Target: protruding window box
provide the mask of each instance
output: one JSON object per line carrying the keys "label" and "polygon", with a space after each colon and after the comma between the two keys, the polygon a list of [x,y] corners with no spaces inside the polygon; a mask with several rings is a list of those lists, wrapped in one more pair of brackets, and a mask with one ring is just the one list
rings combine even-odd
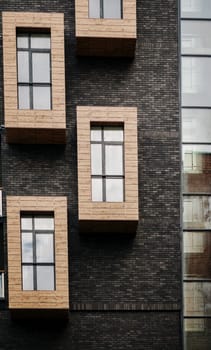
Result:
{"label": "protruding window box", "polygon": [[7,196],[7,232],[8,254],[8,278],[9,308],[15,316],[23,313],[30,316],[44,310],[49,310],[50,314],[67,315],[69,307],[68,268],[67,227],[67,202],[66,197],[25,197]]}
{"label": "protruding window box", "polygon": [[64,39],[64,18],[63,14],[51,13],[9,12],[3,12],[3,54],[4,76],[4,87],[5,119],[6,137],[8,143],[20,143],[61,144],[66,142],[65,90]]}
{"label": "protruding window box", "polygon": [[76,0],[76,27],[77,49],[77,55],[94,56],[121,56],[130,57],[134,56],[136,43],[136,0],[82,0]]}
{"label": "protruding window box", "polygon": [[79,212],[79,220],[80,232],[89,233],[97,233],[101,232],[108,233],[135,233],[139,217],[138,202],[138,170],[137,147],[137,108],[129,107],[90,107],[77,107],[77,129],[78,151],[78,190]]}

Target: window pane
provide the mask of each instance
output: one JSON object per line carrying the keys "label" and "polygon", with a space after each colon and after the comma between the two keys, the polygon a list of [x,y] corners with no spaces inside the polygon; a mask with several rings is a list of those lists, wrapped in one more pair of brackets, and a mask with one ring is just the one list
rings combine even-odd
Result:
{"label": "window pane", "polygon": [[25,86],[19,86],[18,89],[18,99],[19,109],[30,109],[29,91],[29,87]]}
{"label": "window pane", "polygon": [[91,165],[92,175],[101,175],[102,173],[102,145],[98,144],[92,144],[91,147]]}
{"label": "window pane", "polygon": [[100,127],[92,127],[91,130],[91,141],[101,141],[102,139],[102,128]]}
{"label": "window pane", "polygon": [[199,279],[211,279],[211,232],[184,232],[183,238],[184,250],[184,277],[194,279],[192,278]]}
{"label": "window pane", "polygon": [[183,188],[184,192],[189,193],[200,192],[198,193],[206,192],[204,193],[211,192],[211,145],[183,145],[183,172],[184,170],[183,179]]}
{"label": "window pane", "polygon": [[54,218],[52,217],[35,217],[34,220],[35,230],[54,230]]}
{"label": "window pane", "polygon": [[50,49],[50,35],[43,34],[32,34],[31,37],[31,48],[40,49]]}
{"label": "window pane", "polygon": [[28,232],[24,232],[23,234],[22,232],[22,262],[24,263],[28,263],[33,262],[33,246],[32,237],[32,233]]}
{"label": "window pane", "polygon": [[183,224],[185,229],[211,229],[211,222],[210,218],[211,208],[211,197],[207,196],[184,196],[183,205],[184,210],[183,213]]}
{"label": "window pane", "polygon": [[33,276],[33,266],[22,266],[22,270],[23,286],[23,290],[32,290],[34,289]]}
{"label": "window pane", "polygon": [[198,57],[183,57],[182,60],[182,102],[183,106],[211,106],[211,91],[210,87],[211,73],[211,58],[203,57],[204,58]]}
{"label": "window pane", "polygon": [[36,262],[45,263],[53,263],[54,261],[54,249],[53,238],[54,240],[53,234],[36,234]]}
{"label": "window pane", "polygon": [[27,35],[21,35],[19,36],[18,34],[17,41],[17,48],[28,48],[28,42],[29,44],[28,37]]}
{"label": "window pane", "polygon": [[38,86],[40,87],[33,87],[33,108],[36,109],[40,109],[47,110],[51,109],[51,104],[50,87],[42,87]]}
{"label": "window pane", "polygon": [[[186,319],[184,320],[185,332],[185,339],[186,349],[195,350],[210,350],[211,338],[211,319],[207,318],[208,319],[198,318],[194,318],[192,319]],[[203,343],[203,348],[202,346]]]}
{"label": "window pane", "polygon": [[4,298],[4,274],[0,272],[0,298]]}
{"label": "window pane", "polygon": [[182,109],[182,126],[183,142],[211,142],[211,110],[201,109]]}
{"label": "window pane", "polygon": [[37,290],[54,290],[54,267],[52,266],[37,266]]}
{"label": "window pane", "polygon": [[102,179],[93,178],[92,181],[92,201],[100,201],[100,203],[103,199],[102,190]]}
{"label": "window pane", "polygon": [[198,18],[211,18],[211,4],[210,0],[182,0],[181,3],[182,18],[183,17],[184,17],[191,18],[189,17]]}
{"label": "window pane", "polygon": [[123,175],[123,150],[121,145],[106,145],[105,147],[105,151],[106,169],[105,171],[106,175]]}
{"label": "window pane", "polygon": [[103,3],[104,4],[103,8],[104,18],[121,18],[121,0],[104,0]]}
{"label": "window pane", "polygon": [[30,217],[22,217],[21,220],[21,229],[24,230],[32,230],[32,218]]}
{"label": "window pane", "polygon": [[209,282],[186,282],[188,283],[184,283],[184,315],[187,316],[211,316],[211,283]]}
{"label": "window pane", "polygon": [[92,18],[100,18],[100,0],[89,0],[89,17]]}
{"label": "window pane", "polygon": [[106,179],[106,201],[111,202],[123,202],[123,179]]}
{"label": "window pane", "polygon": [[104,140],[107,141],[118,141],[123,142],[123,128],[121,127],[104,127]]}
{"label": "window pane", "polygon": [[50,55],[47,53],[33,53],[32,56],[32,67],[33,79],[33,83],[50,83]]}
{"label": "window pane", "polygon": [[20,52],[19,50],[18,55],[18,82],[21,83],[28,83],[29,81],[29,57],[28,52]]}
{"label": "window pane", "polygon": [[182,21],[181,24],[181,32],[182,38],[181,36],[182,53],[185,54],[211,54],[211,38],[210,34],[211,30],[211,22],[209,21]]}

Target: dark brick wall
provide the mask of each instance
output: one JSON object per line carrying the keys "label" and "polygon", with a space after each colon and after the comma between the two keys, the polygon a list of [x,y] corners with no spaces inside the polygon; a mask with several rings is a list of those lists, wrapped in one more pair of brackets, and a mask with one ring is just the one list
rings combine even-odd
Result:
{"label": "dark brick wall", "polygon": [[[170,0],[137,0],[138,36],[136,55],[134,59],[77,58],[75,54],[74,1],[44,0],[0,0],[0,11],[48,11],[65,13],[66,86],[67,136],[67,146],[41,146],[7,145],[2,134],[2,183],[6,195],[68,195],[69,233],[70,298],[71,308],[80,309],[98,310],[98,314],[75,311],[71,316],[70,321],[58,336],[58,340],[49,340],[49,334],[32,328],[29,334],[39,334],[44,344],[50,342],[48,347],[54,349],[68,349],[72,345],[74,349],[180,349],[180,323],[179,314],[181,307],[180,225],[180,161],[179,80],[177,39],[178,35],[177,2]],[[77,209],[76,105],[138,106],[139,180],[140,219],[136,235],[132,237],[119,236],[82,236],[78,234]],[[0,341],[4,344],[4,332],[9,343],[3,349],[42,348],[42,344],[36,347],[23,326],[8,322],[7,316],[5,322],[0,320]],[[2,39],[0,28],[0,117],[3,124]],[[135,309],[134,313],[113,311],[115,309]],[[13,332],[16,345],[12,345]],[[152,310],[147,314],[141,310]],[[110,311],[100,312],[103,308]],[[157,310],[167,310],[162,313]]]}

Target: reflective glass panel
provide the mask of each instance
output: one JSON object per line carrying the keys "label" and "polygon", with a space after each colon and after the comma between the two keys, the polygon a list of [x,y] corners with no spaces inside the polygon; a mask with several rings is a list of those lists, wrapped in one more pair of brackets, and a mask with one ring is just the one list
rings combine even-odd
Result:
{"label": "reflective glass panel", "polygon": [[24,230],[32,230],[32,217],[21,217],[21,229]]}
{"label": "reflective glass panel", "polygon": [[44,34],[32,34],[31,37],[31,48],[34,49],[50,49],[50,35]]}
{"label": "reflective glass panel", "polygon": [[52,266],[38,266],[36,267],[37,271],[37,290],[54,290],[54,267]]}
{"label": "reflective glass panel", "polygon": [[183,57],[182,60],[182,105],[185,106],[203,106],[201,107],[211,106],[211,91],[210,87],[211,75],[211,58],[207,57]]}
{"label": "reflective glass panel", "polygon": [[211,18],[211,4],[210,0],[181,0],[181,16],[185,18],[185,17],[188,18]]}
{"label": "reflective glass panel", "polygon": [[22,266],[22,276],[23,286],[23,290],[32,290],[34,289],[33,276],[33,266]]}
{"label": "reflective glass panel", "polygon": [[111,141],[115,141],[123,142],[123,128],[121,127],[104,127],[104,140],[109,142]]}
{"label": "reflective glass panel", "polygon": [[36,262],[39,263],[53,263],[54,261],[54,245],[53,241],[54,239],[53,234],[36,234]]}
{"label": "reflective glass panel", "polygon": [[211,282],[184,282],[184,315],[187,316],[211,316]]}
{"label": "reflective glass panel", "polygon": [[23,232],[22,235],[22,262],[25,263],[29,263],[33,262],[33,248],[32,233],[30,232]]}
{"label": "reflective glass panel", "polygon": [[102,179],[94,178],[92,180],[92,201],[100,201],[100,203],[103,199],[102,188]]}
{"label": "reflective glass panel", "polygon": [[209,21],[187,21],[187,20],[181,22],[181,38],[182,54],[211,54],[211,38],[210,34],[211,30],[211,22]]}
{"label": "reflective glass panel", "polygon": [[91,165],[92,175],[101,175],[102,173],[102,145],[100,144],[92,144],[91,147]]}
{"label": "reflective glass panel", "polygon": [[198,318],[191,318],[189,319],[185,319],[184,321],[185,337],[186,350],[210,350],[211,338],[211,319],[207,318],[208,319]]}
{"label": "reflective glass panel", "polygon": [[18,35],[17,38],[17,48],[28,48],[29,40],[27,35]]}
{"label": "reflective glass panel", "polygon": [[189,109],[182,109],[182,128],[183,142],[200,142],[204,143],[207,142],[211,142],[211,110],[207,109],[191,109],[187,108]]}
{"label": "reflective glass panel", "polygon": [[196,196],[192,195],[194,196],[184,196],[183,203],[183,223],[184,229],[211,229],[211,197],[209,196]]}
{"label": "reflective glass panel", "polygon": [[28,52],[19,51],[18,54],[18,82],[21,83],[28,83],[29,81],[29,56]]}
{"label": "reflective glass panel", "polygon": [[184,278],[199,279],[211,279],[211,232],[200,232],[184,232],[183,238],[184,266]]}
{"label": "reflective glass panel", "polygon": [[183,145],[183,189],[185,193],[192,193],[197,192],[201,193],[203,192],[207,193],[211,192],[211,145]]}
{"label": "reflective glass panel", "polygon": [[92,18],[100,18],[100,0],[89,0],[89,17]]}
{"label": "reflective glass panel", "polygon": [[35,230],[54,230],[54,218],[52,217],[47,217],[41,216],[43,217],[36,217],[34,218],[34,222]]}
{"label": "reflective glass panel", "polygon": [[121,0],[104,0],[103,3],[103,10],[104,18],[112,18],[117,19],[121,18]]}
{"label": "reflective glass panel", "polygon": [[36,83],[50,83],[50,55],[47,53],[33,53],[32,56],[32,70],[33,82]]}
{"label": "reflective glass panel", "polygon": [[107,178],[106,181],[106,201],[109,202],[123,202],[123,179],[113,179]]}
{"label": "reflective glass panel", "polygon": [[4,298],[4,274],[0,272],[0,298]]}
{"label": "reflective glass panel", "polygon": [[123,150],[121,145],[106,145],[105,148],[105,171],[106,175],[123,175]]}
{"label": "reflective glass panel", "polygon": [[91,141],[101,141],[102,139],[102,128],[100,127],[92,127],[91,130]]}
{"label": "reflective glass panel", "polygon": [[29,87],[27,86],[19,86],[18,89],[18,99],[19,109],[30,109],[30,104],[29,91]]}
{"label": "reflective glass panel", "polygon": [[50,87],[44,87],[38,86],[40,87],[33,87],[33,107],[34,109],[47,110],[51,109],[51,100],[50,91]]}

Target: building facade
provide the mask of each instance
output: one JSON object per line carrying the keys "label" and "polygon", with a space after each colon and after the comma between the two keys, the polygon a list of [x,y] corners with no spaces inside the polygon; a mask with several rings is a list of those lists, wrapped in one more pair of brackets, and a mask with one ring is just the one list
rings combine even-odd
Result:
{"label": "building facade", "polygon": [[2,212],[0,242],[0,349],[109,349],[165,350],[163,349],[183,349],[182,320],[181,218],[180,213],[181,197],[179,47],[178,1],[145,0],[101,1],[86,0],[66,1],[35,0],[9,1],[2,0],[0,6],[0,91]]}

